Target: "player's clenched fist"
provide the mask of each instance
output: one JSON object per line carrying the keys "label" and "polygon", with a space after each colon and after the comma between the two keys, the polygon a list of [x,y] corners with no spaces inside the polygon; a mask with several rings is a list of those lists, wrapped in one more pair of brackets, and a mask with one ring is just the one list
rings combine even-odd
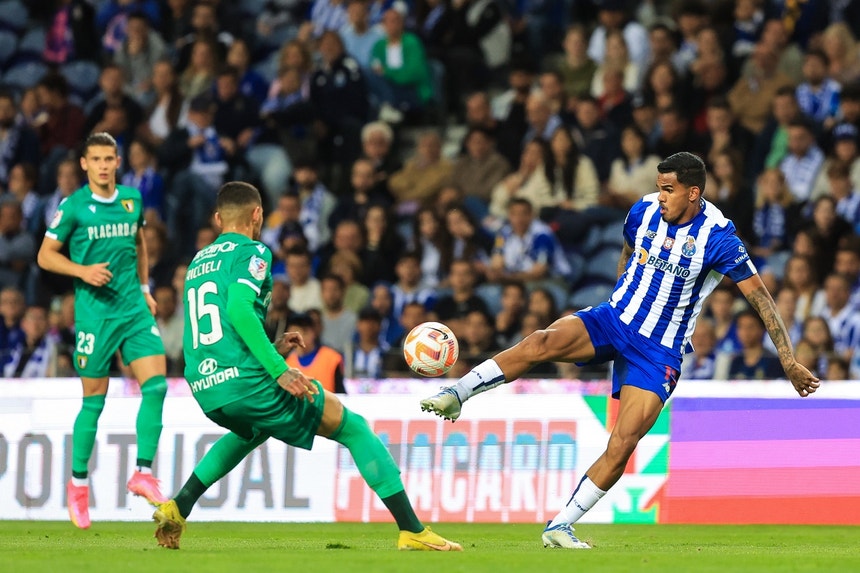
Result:
{"label": "player's clenched fist", "polygon": [[819,379],[812,374],[809,370],[798,362],[794,362],[789,367],[785,368],[786,373],[795,389],[801,397],[806,397],[816,391],[820,385]]}
{"label": "player's clenched fist", "polygon": [[105,262],[85,266],[79,278],[89,285],[100,287],[110,282],[113,276],[112,272],[107,269],[109,262]]}
{"label": "player's clenched fist", "polygon": [[312,403],[314,400],[313,396],[319,393],[318,387],[312,382],[298,369],[290,368],[277,378],[277,382],[281,387],[293,396],[301,399],[306,398]]}

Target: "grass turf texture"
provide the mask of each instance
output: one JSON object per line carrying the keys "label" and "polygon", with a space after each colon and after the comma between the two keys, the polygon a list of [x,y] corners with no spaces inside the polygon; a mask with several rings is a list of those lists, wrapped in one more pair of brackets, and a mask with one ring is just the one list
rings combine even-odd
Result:
{"label": "grass turf texture", "polygon": [[114,572],[129,573],[161,571],[181,572],[272,571],[333,572],[354,571],[427,573],[525,571],[586,571],[590,573],[633,571],[735,571],[860,571],[859,527],[793,526],[586,525],[579,526],[576,533],[596,547],[589,551],[552,550],[541,547],[539,525],[475,524],[440,524],[437,529],[442,535],[462,543],[466,552],[458,554],[405,553],[395,550],[397,531],[392,524],[343,524],[217,523],[190,522],[179,552],[157,547],[153,537],[154,525],[147,523],[95,522],[89,531],[81,531],[64,522],[0,522],[0,569],[4,572]]}

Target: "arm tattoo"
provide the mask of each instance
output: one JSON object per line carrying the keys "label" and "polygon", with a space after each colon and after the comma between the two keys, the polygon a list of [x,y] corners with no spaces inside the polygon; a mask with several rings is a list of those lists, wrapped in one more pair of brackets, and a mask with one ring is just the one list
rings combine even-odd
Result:
{"label": "arm tattoo", "polygon": [[633,253],[633,248],[626,244],[625,240],[617,268],[617,275],[619,279],[626,269],[627,263],[630,257]]}
{"label": "arm tattoo", "polygon": [[774,301],[766,288],[762,286],[756,289],[747,296],[747,299],[762,319],[767,330],[777,350],[780,361],[783,365],[793,360],[793,351],[791,342],[786,328],[782,319],[776,309]]}

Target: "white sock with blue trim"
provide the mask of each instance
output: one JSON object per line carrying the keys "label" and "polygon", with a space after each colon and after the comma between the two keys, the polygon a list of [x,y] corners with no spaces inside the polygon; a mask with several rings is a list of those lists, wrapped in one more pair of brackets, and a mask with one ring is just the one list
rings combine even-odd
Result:
{"label": "white sock with blue trim", "polygon": [[552,527],[562,524],[572,524],[576,522],[604,496],[606,492],[595,485],[588,476],[584,476],[564,508],[555,516],[548,527]]}
{"label": "white sock with blue trim", "polygon": [[461,402],[464,402],[474,395],[489,390],[506,382],[504,375],[497,363],[492,359],[488,359],[475,367],[458,381],[457,384],[452,387],[457,394]]}

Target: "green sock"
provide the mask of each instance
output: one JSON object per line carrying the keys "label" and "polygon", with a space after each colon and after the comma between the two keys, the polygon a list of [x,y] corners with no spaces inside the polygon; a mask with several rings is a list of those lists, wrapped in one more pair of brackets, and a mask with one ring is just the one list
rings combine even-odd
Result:
{"label": "green sock", "polygon": [[105,395],[84,396],[81,409],[75,421],[73,435],[72,476],[82,479],[88,477],[88,463],[94,446],[97,429],[98,421],[105,404]]}
{"label": "green sock", "polygon": [[223,436],[213,444],[209,450],[196,466],[191,476],[175,498],[181,514],[185,517],[189,515],[193,506],[208,488],[231,471],[252,451],[269,437],[264,434],[252,441],[245,441],[232,432]]}
{"label": "green sock", "polygon": [[158,446],[158,442],[162,431],[162,415],[163,405],[167,389],[167,384],[164,376],[156,375],[144,382],[141,386],[141,392],[142,398],[136,421],[137,443],[137,466],[151,467]]}
{"label": "green sock", "polygon": [[423,531],[424,527],[416,516],[405,492],[400,476],[400,472],[388,450],[376,434],[372,431],[367,422],[361,415],[344,408],[342,422],[331,438],[346,447],[350,452],[362,477],[383,501],[395,519],[400,529],[418,533]]}

